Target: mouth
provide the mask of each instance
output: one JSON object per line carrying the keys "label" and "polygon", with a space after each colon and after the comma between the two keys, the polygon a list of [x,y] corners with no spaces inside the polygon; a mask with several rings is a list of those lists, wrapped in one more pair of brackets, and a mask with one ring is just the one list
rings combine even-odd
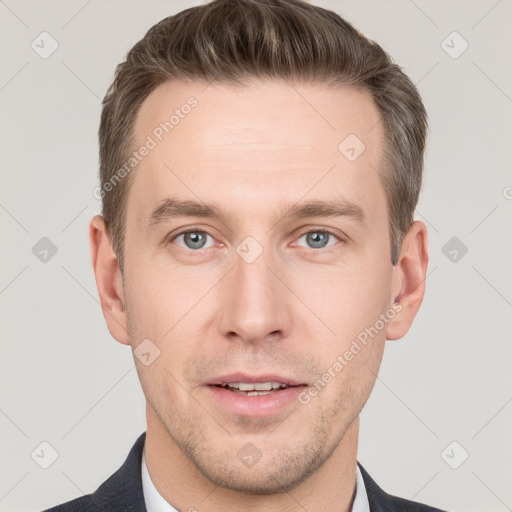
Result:
{"label": "mouth", "polygon": [[296,402],[300,392],[304,390],[307,384],[277,375],[252,376],[239,373],[220,377],[208,383],[206,387],[219,406],[226,412],[237,415],[256,417],[266,416],[278,413],[282,409]]}
{"label": "mouth", "polygon": [[262,396],[271,394],[290,387],[296,387],[299,385],[290,385],[280,382],[268,381],[270,382],[255,382],[257,383],[239,382],[223,383],[214,386],[247,396]]}

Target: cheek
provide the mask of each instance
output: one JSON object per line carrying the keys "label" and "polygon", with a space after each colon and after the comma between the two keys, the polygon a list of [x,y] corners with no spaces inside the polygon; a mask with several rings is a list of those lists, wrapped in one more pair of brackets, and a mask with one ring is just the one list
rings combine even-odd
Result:
{"label": "cheek", "polygon": [[317,270],[311,266],[307,269],[303,268],[301,272],[296,271],[290,280],[294,285],[294,290],[298,296],[302,298],[318,319],[330,328],[325,330],[328,339],[334,337],[337,348],[341,349],[346,342],[357,336],[361,330],[374,324],[379,318],[388,305],[391,282],[391,275],[390,265],[380,263],[376,261],[361,261],[337,268],[332,267]]}
{"label": "cheek", "polygon": [[179,272],[173,272],[154,261],[135,255],[126,267],[127,301],[131,306],[130,310],[138,328],[138,334],[151,339],[151,337],[158,339],[162,338],[186,312],[186,303],[194,296],[193,288],[184,284]]}
{"label": "cheek", "polygon": [[378,266],[376,262],[371,265],[365,265],[361,261],[360,267],[351,271],[338,272],[322,279],[315,275],[318,287],[312,288],[307,280],[303,281],[304,291],[311,290],[307,296],[313,310],[334,333],[322,328],[323,335],[317,337],[314,350],[322,357],[321,369],[324,380],[330,380],[324,397],[325,403],[335,404],[332,409],[342,415],[361,409],[366,401],[373,387],[379,368],[385,343],[385,327],[379,316],[385,312],[388,304],[390,278],[383,278],[389,270],[384,265]]}
{"label": "cheek", "polygon": [[158,372],[148,372],[144,377],[147,382],[151,379],[168,381],[169,390],[177,385],[173,377],[182,382],[189,362],[200,353],[201,345],[206,339],[200,333],[204,326],[204,319],[210,318],[209,303],[204,296],[214,283],[206,280],[203,275],[191,276],[170,267],[164,268],[157,263],[148,261],[138,266],[140,270],[132,278],[129,296],[130,304],[130,315],[136,328],[132,338],[135,345],[144,339],[149,339],[157,346],[160,353],[154,364],[162,370]]}

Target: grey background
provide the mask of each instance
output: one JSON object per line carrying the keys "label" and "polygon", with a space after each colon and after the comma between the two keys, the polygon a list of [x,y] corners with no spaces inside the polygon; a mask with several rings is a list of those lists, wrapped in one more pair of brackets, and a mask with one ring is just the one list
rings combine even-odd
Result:
{"label": "grey background", "polygon": [[[0,0],[1,73],[0,77],[1,141],[0,227],[2,232],[0,282],[1,329],[0,388],[0,511],[34,511],[91,492],[121,465],[137,436],[145,429],[144,401],[129,348],[111,339],[101,313],[90,260],[87,234],[89,219],[101,209],[92,192],[97,185],[97,134],[101,99],[112,79],[114,68],[133,44],[159,19],[202,1],[31,1]],[[416,215],[429,226],[430,264],[425,301],[407,337],[388,342],[377,384],[362,415],[359,459],[381,486],[391,493],[459,512],[512,510],[512,440],[511,331],[512,323],[511,242],[512,176],[510,172],[512,132],[511,1],[314,1],[338,12],[386,48],[419,87],[431,120],[424,189]],[[30,47],[42,31],[48,31],[60,47],[45,60]],[[49,469],[42,469],[30,455],[46,440],[59,454]],[[48,237],[59,251],[43,263],[31,250],[42,237]],[[453,236],[469,250],[453,262],[452,245],[442,250]],[[463,40],[447,36],[456,30],[470,45],[457,59],[452,56],[463,48]],[[456,470],[447,464],[460,464],[466,450],[470,457]]]}

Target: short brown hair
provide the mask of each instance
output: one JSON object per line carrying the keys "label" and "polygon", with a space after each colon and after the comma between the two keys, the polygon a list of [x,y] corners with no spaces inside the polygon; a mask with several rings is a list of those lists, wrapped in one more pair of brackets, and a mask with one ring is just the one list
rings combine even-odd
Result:
{"label": "short brown hair", "polygon": [[102,194],[102,213],[123,273],[123,263],[126,199],[133,173],[118,181],[115,186],[105,187],[116,175],[133,150],[134,123],[141,104],[156,87],[165,81],[187,79],[241,83],[253,77],[280,78],[355,87],[371,93],[382,119],[385,135],[385,145],[382,166],[379,175],[387,197],[392,263],[397,264],[403,237],[411,226],[421,187],[424,149],[427,130],[427,115],[416,87],[383,49],[334,12],[297,0],[214,0],[209,3],[184,10],[157,23],[146,34],[128,53],[125,61],[117,66],[114,80],[104,97],[99,134],[100,178]]}

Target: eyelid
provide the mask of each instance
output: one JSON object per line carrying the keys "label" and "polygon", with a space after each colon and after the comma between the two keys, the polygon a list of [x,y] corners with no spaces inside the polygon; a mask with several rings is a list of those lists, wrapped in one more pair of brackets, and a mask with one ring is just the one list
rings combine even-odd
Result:
{"label": "eyelid", "polygon": [[338,234],[337,230],[330,228],[318,226],[308,226],[308,227],[303,230],[305,231],[300,231],[300,235],[296,235],[299,237],[311,232],[318,232],[327,233],[341,240],[343,240],[343,236],[342,234]]}

